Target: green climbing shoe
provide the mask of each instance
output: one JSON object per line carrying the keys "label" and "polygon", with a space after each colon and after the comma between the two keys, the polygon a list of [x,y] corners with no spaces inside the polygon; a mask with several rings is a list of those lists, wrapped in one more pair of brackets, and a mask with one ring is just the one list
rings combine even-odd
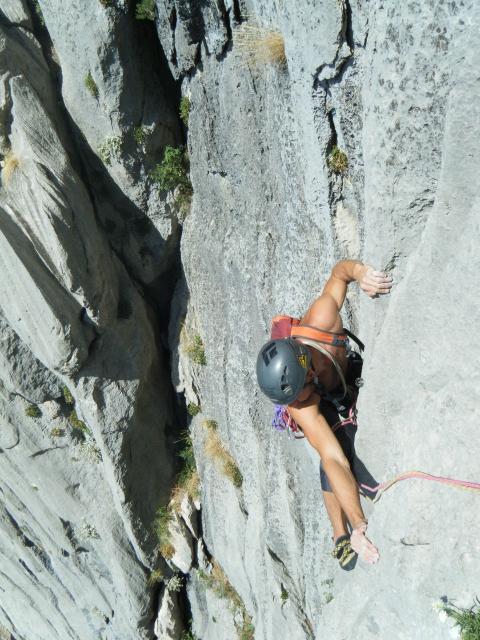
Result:
{"label": "green climbing shoe", "polygon": [[350,542],[350,536],[347,534],[339,537],[335,542],[335,546],[332,554],[339,562],[340,567],[344,570],[349,571],[355,568],[358,556],[352,548]]}

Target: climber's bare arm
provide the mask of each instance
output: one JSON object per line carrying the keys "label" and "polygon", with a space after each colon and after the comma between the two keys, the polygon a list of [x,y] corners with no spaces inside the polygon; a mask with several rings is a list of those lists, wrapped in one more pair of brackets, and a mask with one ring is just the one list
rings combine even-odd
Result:
{"label": "climber's bare arm", "polygon": [[302,321],[306,324],[323,327],[327,330],[335,331],[339,320],[338,314],[343,305],[346,295],[348,285],[353,282],[358,282],[361,289],[371,298],[389,293],[392,285],[392,277],[358,261],[352,260],[344,260],[339,262],[333,267],[330,277],[326,283],[321,295],[312,304]]}
{"label": "climber's bare arm", "polygon": [[374,563],[379,559],[378,551],[364,535],[366,528],[366,520],[360,502],[358,488],[347,460],[339,444],[330,427],[318,408],[320,398],[316,393],[312,393],[306,402],[301,403],[295,402],[288,406],[290,416],[300,425],[308,441],[318,452],[321,458],[324,470],[327,475],[335,496],[353,528],[352,539],[352,546],[356,542],[355,549],[366,562]]}
{"label": "climber's bare arm", "polygon": [[[314,392],[306,402],[302,403],[294,403],[288,407],[290,416],[300,425],[307,440],[317,451],[321,458],[323,466],[331,484],[333,491],[353,527],[365,519],[360,503],[357,485],[350,469],[349,463],[344,454],[338,441],[324,417],[319,411],[318,406],[320,399]],[[295,408],[295,404],[300,405],[300,408]]]}

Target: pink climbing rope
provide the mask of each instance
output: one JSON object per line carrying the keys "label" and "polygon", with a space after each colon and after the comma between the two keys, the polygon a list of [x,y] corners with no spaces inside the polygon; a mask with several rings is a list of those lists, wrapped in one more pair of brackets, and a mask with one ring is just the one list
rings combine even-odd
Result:
{"label": "pink climbing rope", "polygon": [[388,489],[398,482],[411,478],[415,478],[433,481],[468,490],[480,491],[480,483],[439,476],[435,476],[421,471],[416,471],[415,470],[405,472],[388,481],[373,487],[363,484],[359,486],[373,493],[378,492],[373,502],[377,502]]}

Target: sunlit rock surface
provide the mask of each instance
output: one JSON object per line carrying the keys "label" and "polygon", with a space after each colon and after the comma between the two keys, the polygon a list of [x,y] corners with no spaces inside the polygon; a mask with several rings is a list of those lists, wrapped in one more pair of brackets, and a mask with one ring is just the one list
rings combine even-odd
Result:
{"label": "sunlit rock surface", "polygon": [[[479,399],[475,332],[480,314],[475,290],[478,267],[479,79],[479,9],[475,3],[332,0],[288,2],[157,0],[154,21],[135,19],[135,8],[122,0],[79,2],[4,0],[0,9],[0,411],[1,495],[0,630],[18,640],[76,639],[81,640],[178,639],[189,629],[202,640],[331,638],[335,640],[402,638],[445,640],[456,633],[431,605],[444,597],[470,608],[478,591],[477,494],[426,481],[408,480],[392,487],[377,504],[366,504],[370,533],[382,552],[379,565],[342,572],[331,555],[331,533],[320,493],[317,454],[302,441],[290,441],[270,428],[271,407],[256,388],[254,369],[257,351],[268,335],[270,318],[277,313],[301,314],[320,291],[336,259],[356,257],[392,273],[395,283],[390,297],[371,301],[350,287],[344,320],[366,343],[363,387],[359,399],[358,453],[378,483],[413,469],[437,475],[479,481],[475,445]],[[200,497],[183,500],[172,529],[173,556],[161,560],[155,528],[157,509],[168,505],[181,463],[176,454],[189,428],[201,483]],[[151,176],[166,147],[188,145],[193,196],[190,211],[180,213],[173,194],[162,192]],[[284,44],[286,60],[258,61],[265,37]],[[346,172],[334,172],[328,158],[336,145],[347,154]],[[188,130],[177,115],[181,94],[190,98]],[[228,453],[238,468],[235,476],[220,461]]]}

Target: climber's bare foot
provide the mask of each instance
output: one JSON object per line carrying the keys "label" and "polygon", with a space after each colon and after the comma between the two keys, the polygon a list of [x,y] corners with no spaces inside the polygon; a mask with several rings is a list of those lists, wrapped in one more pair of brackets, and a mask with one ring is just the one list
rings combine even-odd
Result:
{"label": "climber's bare foot", "polygon": [[365,534],[367,527],[367,522],[362,522],[352,530],[350,538],[351,547],[358,555],[360,559],[370,564],[375,564],[379,559],[379,554],[378,550],[370,541]]}

